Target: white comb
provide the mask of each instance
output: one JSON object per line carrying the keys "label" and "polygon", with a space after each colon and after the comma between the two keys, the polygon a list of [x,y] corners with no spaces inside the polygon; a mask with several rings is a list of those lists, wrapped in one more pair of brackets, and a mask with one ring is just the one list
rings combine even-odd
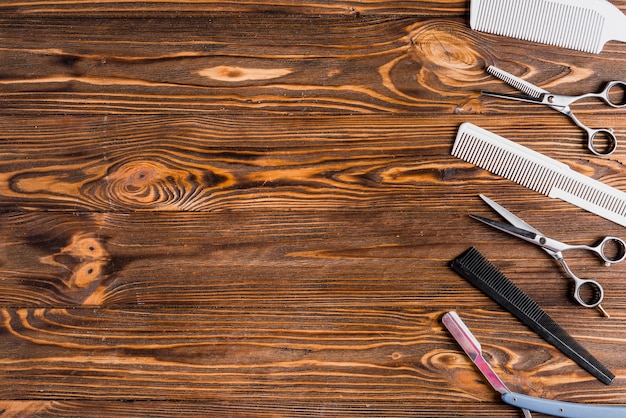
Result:
{"label": "white comb", "polygon": [[475,30],[593,53],[600,53],[605,43],[611,40],[626,42],[626,16],[616,7],[606,0],[471,0],[470,9],[470,27]]}
{"label": "white comb", "polygon": [[558,198],[626,227],[626,193],[575,171],[565,164],[469,123],[463,123],[460,127],[451,153],[452,155],[528,188],[553,198]]}

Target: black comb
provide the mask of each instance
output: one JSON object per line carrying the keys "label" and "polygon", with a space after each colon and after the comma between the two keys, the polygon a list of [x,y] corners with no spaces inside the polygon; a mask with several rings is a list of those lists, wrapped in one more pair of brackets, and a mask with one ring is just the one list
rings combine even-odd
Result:
{"label": "black comb", "polygon": [[615,376],[583,347],[528,296],[505,276],[475,248],[471,247],[450,263],[452,269],[510,312],[545,340],[557,348],[591,374],[605,384],[610,385],[613,381]]}

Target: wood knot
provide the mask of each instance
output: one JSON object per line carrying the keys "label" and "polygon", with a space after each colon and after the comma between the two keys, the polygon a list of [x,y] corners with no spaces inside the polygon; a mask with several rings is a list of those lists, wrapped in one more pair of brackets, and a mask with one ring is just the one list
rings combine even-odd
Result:
{"label": "wood knot", "polygon": [[73,288],[87,288],[106,279],[111,260],[111,256],[106,247],[103,239],[98,237],[92,233],[76,233],[69,240],[68,244],[53,255],[40,258],[42,263],[63,267],[72,273],[68,281],[68,287]]}
{"label": "wood knot", "polygon": [[80,233],[71,237],[69,244],[61,250],[61,254],[69,255],[79,261],[73,268],[72,276],[70,277],[69,286],[72,287],[84,288],[88,287],[94,283],[99,282],[105,278],[106,267],[109,263],[111,258],[109,253],[106,249],[103,240],[91,234],[87,233]]}
{"label": "wood knot", "polygon": [[103,206],[111,208],[120,207],[126,209],[130,208],[138,210],[160,208],[166,210],[180,210],[193,209],[194,202],[200,190],[222,187],[229,181],[229,176],[214,171],[179,168],[175,163],[170,164],[166,161],[143,161],[126,162],[115,166],[110,169],[106,177],[90,184],[84,188],[84,192],[101,201]]}
{"label": "wood knot", "polygon": [[93,260],[84,262],[76,266],[70,279],[70,287],[85,288],[96,282],[101,282],[105,277],[106,265],[108,264],[108,260]]}
{"label": "wood knot", "polygon": [[80,233],[71,237],[69,244],[61,250],[61,254],[67,254],[80,259],[109,259],[109,254],[104,245],[101,239],[94,236],[88,233]]}
{"label": "wood knot", "polygon": [[130,172],[130,174],[127,180],[126,187],[132,190],[138,190],[150,184],[154,179],[158,177],[158,170],[154,167],[140,166],[135,170]]}
{"label": "wood knot", "polygon": [[442,26],[441,23],[420,23],[414,27],[409,36],[410,47],[408,56],[419,65],[416,77],[420,87],[430,90],[438,95],[452,96],[459,95],[467,96],[467,92],[459,92],[459,88],[466,88],[485,81],[490,77],[485,71],[485,58],[486,54],[469,34],[466,26],[451,21]]}

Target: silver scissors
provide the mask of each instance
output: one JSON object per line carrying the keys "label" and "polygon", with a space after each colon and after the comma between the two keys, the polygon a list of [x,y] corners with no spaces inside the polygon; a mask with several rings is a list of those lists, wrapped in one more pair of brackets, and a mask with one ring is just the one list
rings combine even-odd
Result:
{"label": "silver scissors", "polygon": [[575,275],[564,260],[562,252],[569,250],[590,250],[604,260],[606,266],[623,261],[626,257],[626,244],[622,239],[611,236],[606,236],[594,246],[580,245],[569,245],[546,236],[524,221],[484,195],[479,196],[509,223],[500,222],[474,215],[469,216],[492,227],[539,246],[552,257],[559,262],[566,273],[574,282],[573,298],[581,305],[590,308],[598,308],[604,316],[609,317],[607,312],[600,305],[604,296],[603,288],[596,280],[582,279]]}
{"label": "silver scissors", "polygon": [[617,139],[612,129],[595,129],[587,127],[574,115],[570,107],[574,102],[588,98],[599,98],[608,105],[615,108],[626,107],[626,83],[621,81],[610,81],[600,93],[589,93],[577,96],[573,96],[553,94],[494,66],[489,66],[486,71],[497,78],[516,88],[525,94],[510,94],[482,91],[481,94],[505,99],[541,104],[545,105],[569,117],[575,124],[586,132],[588,139],[588,148],[593,154],[604,156],[611,154],[617,148]]}

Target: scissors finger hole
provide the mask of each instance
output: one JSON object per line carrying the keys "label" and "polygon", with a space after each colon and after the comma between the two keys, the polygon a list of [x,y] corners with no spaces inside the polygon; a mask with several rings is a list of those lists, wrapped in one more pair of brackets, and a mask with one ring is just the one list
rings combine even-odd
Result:
{"label": "scissors finger hole", "polygon": [[597,155],[601,155],[605,156],[610,154],[615,150],[617,145],[617,141],[615,136],[610,130],[602,129],[598,129],[590,133],[589,141],[588,145],[590,150]]}
{"label": "scissors finger hole", "polygon": [[626,256],[626,243],[622,240],[618,238],[614,237],[606,237],[602,242],[600,249],[602,253],[604,259],[609,262],[616,263],[622,261]]}
{"label": "scissors finger hole", "polygon": [[621,107],[626,106],[626,83],[615,81],[608,84],[606,88],[606,100],[609,105],[616,107]]}
{"label": "scissors finger hole", "polygon": [[603,291],[601,287],[597,282],[590,280],[586,280],[576,287],[575,292],[575,297],[580,304],[586,307],[594,307],[598,305],[602,302],[603,296]]}

